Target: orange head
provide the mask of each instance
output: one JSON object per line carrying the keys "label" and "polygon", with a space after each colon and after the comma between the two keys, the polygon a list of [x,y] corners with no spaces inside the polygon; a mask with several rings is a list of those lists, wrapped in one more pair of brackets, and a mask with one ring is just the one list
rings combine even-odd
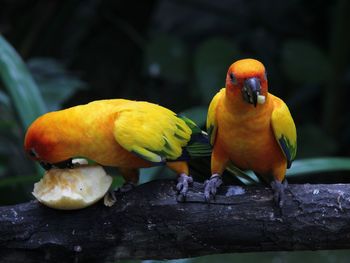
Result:
{"label": "orange head", "polygon": [[64,145],[57,136],[57,124],[51,120],[51,116],[55,113],[49,113],[40,117],[31,124],[27,131],[25,138],[24,144],[24,148],[26,152],[30,157],[32,159],[39,162],[42,167],[47,170],[53,166],[62,167],[70,165],[70,157],[65,149]]}
{"label": "orange head", "polygon": [[263,64],[257,60],[253,59],[243,59],[235,62],[229,67],[226,78],[226,89],[229,94],[233,94],[235,96],[239,96],[247,103],[253,104],[255,107],[259,101],[259,103],[263,104],[268,92],[268,87],[266,73],[265,68]]}

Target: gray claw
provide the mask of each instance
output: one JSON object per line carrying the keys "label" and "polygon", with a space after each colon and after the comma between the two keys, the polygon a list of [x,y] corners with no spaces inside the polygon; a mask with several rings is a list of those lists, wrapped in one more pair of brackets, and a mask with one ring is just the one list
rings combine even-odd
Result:
{"label": "gray claw", "polygon": [[178,190],[179,195],[182,195],[184,199],[186,195],[187,194],[189,185],[191,185],[193,183],[193,179],[192,177],[187,175],[183,173],[181,174],[180,174],[178,178],[178,182],[176,186],[177,192]]}
{"label": "gray claw", "polygon": [[277,206],[281,208],[283,207],[285,200],[285,189],[286,189],[288,185],[287,180],[285,180],[282,182],[280,182],[276,180],[275,180],[271,182],[271,185],[273,192],[274,201]]}
{"label": "gray claw", "polygon": [[210,200],[212,196],[214,199],[218,188],[220,187],[223,182],[220,175],[218,174],[213,174],[210,179],[205,181],[204,186],[205,187],[204,192],[205,199],[208,203]]}

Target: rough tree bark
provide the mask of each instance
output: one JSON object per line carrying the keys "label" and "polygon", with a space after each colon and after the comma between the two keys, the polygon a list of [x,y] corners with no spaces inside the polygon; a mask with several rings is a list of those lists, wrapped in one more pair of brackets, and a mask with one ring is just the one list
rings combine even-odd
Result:
{"label": "rough tree bark", "polygon": [[112,262],[118,259],[170,259],[220,253],[258,251],[307,250],[350,248],[350,185],[341,184],[327,185],[290,185],[285,206],[281,209],[274,206],[270,189],[262,187],[226,187],[221,190],[215,201],[208,204],[203,200],[203,185],[196,183],[189,193],[186,203],[177,203],[173,181],[162,180],[144,184],[125,194],[118,194],[118,203],[111,208],[105,207],[101,202],[91,207],[77,211],[60,211],[47,208],[35,201],[0,208],[0,262],[37,262],[45,260],[56,262],[64,262],[68,261],[79,262],[90,260],[87,262]]}

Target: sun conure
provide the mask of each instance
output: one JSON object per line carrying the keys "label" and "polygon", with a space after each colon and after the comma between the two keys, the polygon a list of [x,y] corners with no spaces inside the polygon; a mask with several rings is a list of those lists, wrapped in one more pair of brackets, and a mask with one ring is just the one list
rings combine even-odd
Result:
{"label": "sun conure", "polygon": [[271,184],[274,194],[274,198],[279,206],[283,206],[284,191],[287,186],[285,178],[286,169],[290,167],[296,155],[297,144],[296,137],[296,127],[287,106],[280,98],[268,93],[268,83],[264,64],[254,59],[242,59],[232,64],[228,69],[225,88],[221,89],[214,97],[210,104],[207,117],[207,128],[213,148],[211,159],[211,168],[212,176],[205,184],[205,197],[208,201],[211,196],[215,196],[218,187],[222,184],[221,175],[228,165],[233,165],[243,170],[253,170],[258,177]]}
{"label": "sun conure", "polygon": [[113,99],[96,101],[83,105],[45,114],[34,121],[28,129],[25,138],[24,146],[27,153],[47,170],[53,167],[63,168],[72,167],[71,159],[75,157],[84,157],[94,161],[101,165],[118,167],[126,182],[136,184],[139,176],[139,168],[151,167],[164,164],[179,174],[177,188],[182,195],[186,195],[188,184],[192,182],[186,160],[192,157],[201,156],[210,156],[211,148],[206,134],[199,129],[193,122],[185,117],[179,116],[173,112],[161,106],[146,102],[121,99]]}

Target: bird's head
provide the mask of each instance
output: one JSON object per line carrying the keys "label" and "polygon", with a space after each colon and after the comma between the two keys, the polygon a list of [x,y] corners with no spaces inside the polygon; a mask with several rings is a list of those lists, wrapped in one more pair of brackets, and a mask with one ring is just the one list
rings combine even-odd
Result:
{"label": "bird's head", "polygon": [[32,160],[36,161],[46,170],[48,170],[55,166],[57,167],[59,166],[55,164],[60,164],[61,162],[70,159],[66,154],[64,149],[60,143],[59,139],[55,132],[56,128],[54,123],[50,122],[48,115],[47,114],[40,117],[31,124],[27,131],[24,142],[24,150]]}
{"label": "bird's head", "polygon": [[254,105],[256,107],[257,104],[264,104],[268,91],[268,87],[266,73],[265,68],[263,64],[257,60],[253,59],[243,59],[235,62],[230,66],[227,73],[226,82],[226,91],[234,96],[240,96],[244,102]]}

